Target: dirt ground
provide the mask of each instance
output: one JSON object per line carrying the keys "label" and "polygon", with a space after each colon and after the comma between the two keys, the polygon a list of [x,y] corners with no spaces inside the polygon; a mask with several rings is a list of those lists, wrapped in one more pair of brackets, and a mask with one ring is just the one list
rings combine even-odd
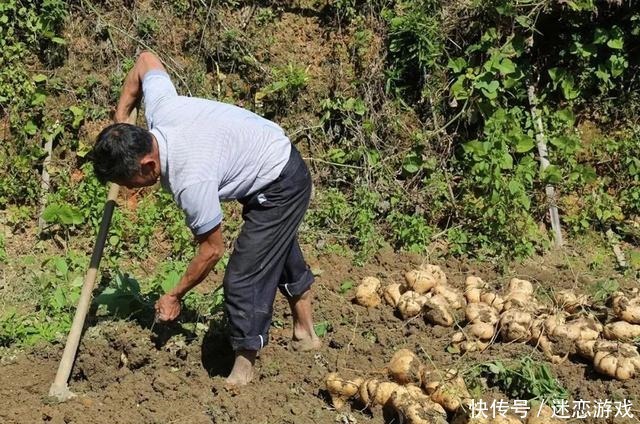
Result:
{"label": "dirt ground", "polygon": [[[175,423],[179,422],[200,423],[390,423],[399,421],[377,409],[369,411],[354,403],[344,411],[336,411],[329,404],[323,381],[328,372],[336,370],[347,375],[385,378],[385,365],[395,351],[401,348],[411,349],[435,368],[467,368],[475,363],[497,359],[519,358],[527,354],[542,361],[542,356],[529,346],[496,343],[483,353],[460,356],[445,350],[454,329],[429,326],[420,318],[404,322],[395,316],[391,307],[382,306],[369,310],[350,303],[354,292],[340,293],[340,286],[347,279],[357,281],[367,275],[378,276],[383,282],[400,281],[405,271],[421,263],[425,259],[415,256],[382,252],[366,267],[353,267],[350,261],[333,254],[310,258],[311,266],[319,272],[316,285],[316,320],[332,324],[320,352],[296,353],[288,345],[291,332],[290,316],[283,298],[278,298],[269,345],[260,353],[255,381],[247,387],[238,389],[225,388],[224,377],[230,369],[232,354],[226,337],[224,318],[220,315],[213,318],[206,331],[191,333],[179,325],[145,328],[136,322],[103,320],[94,323],[85,332],[70,383],[78,398],[59,405],[45,397],[54,377],[63,346],[45,346],[2,358],[0,369],[0,423]],[[452,284],[459,287],[471,271],[498,285],[512,276],[526,277],[542,287],[572,287],[589,276],[567,265],[570,261],[550,257],[523,263],[499,278],[489,265],[484,268],[458,261],[442,263]],[[602,399],[633,401],[635,415],[640,415],[640,379],[621,382],[599,377],[584,363],[568,361],[561,365],[552,365],[553,371],[575,399],[595,400]],[[574,420],[565,422],[632,423],[638,419],[612,419]],[[482,394],[483,400],[509,399],[494,387]]]}

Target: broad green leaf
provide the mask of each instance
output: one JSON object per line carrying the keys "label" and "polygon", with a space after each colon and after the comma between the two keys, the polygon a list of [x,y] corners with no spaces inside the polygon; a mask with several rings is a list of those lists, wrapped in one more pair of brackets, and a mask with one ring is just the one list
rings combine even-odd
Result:
{"label": "broad green leaf", "polygon": [[607,46],[613,49],[618,50],[622,50],[624,47],[624,42],[622,38],[614,38],[616,39],[611,39],[607,41]]}
{"label": "broad green leaf", "polygon": [[553,165],[549,165],[541,174],[543,180],[548,183],[555,184],[561,182],[562,176],[560,170],[557,166]]}
{"label": "broad green leaf", "polygon": [[510,194],[514,195],[525,190],[522,185],[518,180],[513,179],[508,183],[508,187]]}
{"label": "broad green leaf", "polygon": [[28,120],[23,127],[24,132],[27,134],[32,136],[36,134],[38,128],[32,120]]}
{"label": "broad green leaf", "polygon": [[32,80],[37,83],[46,81],[47,80],[47,76],[43,74],[37,74],[32,77]]}
{"label": "broad green leaf", "polygon": [[467,63],[465,59],[461,57],[454,59],[450,59],[447,66],[455,72],[458,73],[460,72],[467,67]]}
{"label": "broad green leaf", "polygon": [[516,68],[515,69],[515,64],[508,58],[504,58],[496,67],[499,72],[503,75],[507,75],[515,72]]}
{"label": "broad green leaf", "polygon": [[572,75],[566,75],[561,82],[561,87],[564,95],[567,100],[571,100],[577,98],[580,94],[580,90],[575,87],[574,79]]}
{"label": "broad green leaf", "polygon": [[485,153],[484,147],[483,143],[477,140],[474,140],[463,144],[463,148],[465,152],[469,153],[473,153],[477,155],[481,155]]}
{"label": "broad green leaf", "polygon": [[570,108],[565,108],[559,110],[555,112],[555,117],[563,122],[567,125],[569,126],[573,126],[575,122],[575,116],[573,112]]}
{"label": "broad green leaf", "polygon": [[481,91],[488,99],[492,100],[496,98],[498,94],[497,91],[499,87],[499,81],[494,80],[489,83],[482,81],[477,81],[476,86],[481,89]]}
{"label": "broad green leaf", "polygon": [[535,144],[535,143],[532,137],[531,137],[527,135],[523,134],[518,137],[517,142],[515,148],[516,152],[520,153],[524,153],[528,152],[534,148]]}
{"label": "broad green leaf", "polygon": [[403,162],[403,169],[407,172],[411,174],[417,173],[421,169],[422,161],[421,157],[414,152],[410,152],[405,158]]}
{"label": "broad green leaf", "polygon": [[463,100],[468,98],[469,94],[467,90],[464,85],[466,79],[466,75],[460,75],[455,82],[451,85],[451,94],[455,99],[459,100]]}
{"label": "broad green leaf", "polygon": [[342,294],[346,293],[347,291],[351,289],[354,285],[353,281],[349,280],[344,280],[340,286],[339,291]]}
{"label": "broad green leaf", "polygon": [[608,33],[603,28],[599,27],[595,28],[593,43],[596,44],[605,44],[608,40]]}

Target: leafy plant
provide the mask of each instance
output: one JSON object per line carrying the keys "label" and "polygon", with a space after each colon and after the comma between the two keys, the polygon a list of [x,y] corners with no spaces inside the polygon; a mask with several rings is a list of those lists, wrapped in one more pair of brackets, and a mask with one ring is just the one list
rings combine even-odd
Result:
{"label": "leafy plant", "polygon": [[477,365],[471,368],[465,375],[465,380],[471,382],[470,387],[478,387],[478,377],[484,377],[489,385],[498,387],[501,391],[511,398],[516,399],[545,401],[545,403],[561,399],[567,399],[569,395],[568,391],[561,385],[546,363],[535,361],[529,356],[519,360],[508,362],[497,360]]}
{"label": "leafy plant", "polygon": [[291,63],[284,67],[277,67],[272,70],[272,82],[258,91],[255,96],[255,100],[258,107],[266,107],[268,113],[274,113],[278,110],[289,106],[296,98],[309,81],[310,77],[308,73],[308,68],[306,69]]}
{"label": "leafy plant", "polygon": [[619,283],[611,279],[606,279],[608,280],[603,280],[596,283],[589,288],[592,297],[595,302],[604,302],[611,297],[612,294],[619,290]]}

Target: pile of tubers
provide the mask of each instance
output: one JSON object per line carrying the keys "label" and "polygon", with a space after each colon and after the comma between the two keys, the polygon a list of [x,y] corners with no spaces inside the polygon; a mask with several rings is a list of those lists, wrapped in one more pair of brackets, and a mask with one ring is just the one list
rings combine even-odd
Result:
{"label": "pile of tubers", "polygon": [[[378,406],[394,412],[399,418],[399,422],[410,424],[445,424],[449,422],[458,424],[523,423],[520,419],[514,416],[499,416],[486,419],[471,417],[469,405],[471,397],[463,379],[455,369],[440,371],[428,369],[412,351],[400,348],[394,355],[387,366],[387,373],[391,381],[383,381],[374,378],[368,379],[358,378],[349,380],[334,372],[326,376],[325,383],[334,407],[339,410],[350,400],[357,400],[368,408]],[[524,424],[549,424],[560,423],[551,417],[551,410],[547,407],[539,417],[535,413],[528,416]]]}
{"label": "pile of tubers", "polygon": [[552,363],[560,363],[572,355],[578,355],[592,361],[596,372],[621,380],[630,379],[640,374],[640,354],[632,342],[640,337],[640,295],[636,291],[631,298],[616,292],[612,298],[612,312],[616,319],[603,325],[590,311],[591,305],[586,295],[578,296],[570,290],[561,290],[555,294],[555,307],[549,307],[538,302],[534,296],[534,288],[530,281],[515,278],[511,279],[504,294],[497,293],[478,276],[467,276],[463,292],[449,285],[445,274],[438,265],[426,265],[417,269],[406,272],[404,284],[393,283],[383,287],[379,279],[372,277],[365,278],[357,289],[355,301],[362,306],[375,307],[383,301],[395,308],[402,319],[409,319],[421,315],[430,324],[448,327],[456,326],[461,330],[452,335],[452,348],[461,352],[483,351],[496,340],[513,343],[527,343],[541,350]]}

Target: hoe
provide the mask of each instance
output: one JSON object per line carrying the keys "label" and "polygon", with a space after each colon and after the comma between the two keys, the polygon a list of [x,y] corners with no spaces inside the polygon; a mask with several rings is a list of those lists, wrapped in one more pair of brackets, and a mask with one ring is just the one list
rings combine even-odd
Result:
{"label": "hoe", "polygon": [[[49,391],[49,396],[53,397],[62,402],[76,396],[70,391],[67,383],[71,372],[84,326],[85,319],[89,309],[96,278],[111,220],[116,204],[119,188],[118,184],[111,184],[98,233],[88,269],[85,275],[80,297],[76,311],[54,382],[52,384]],[[126,122],[135,124],[138,112],[134,108]]]}

